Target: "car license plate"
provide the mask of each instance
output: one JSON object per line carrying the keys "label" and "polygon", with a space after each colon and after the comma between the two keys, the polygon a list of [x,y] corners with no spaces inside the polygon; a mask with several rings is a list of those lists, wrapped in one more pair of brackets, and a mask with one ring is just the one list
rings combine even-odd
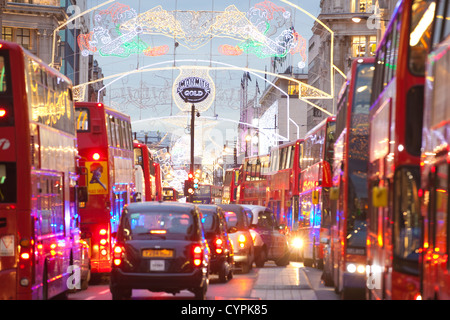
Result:
{"label": "car license plate", "polygon": [[142,255],[146,258],[172,258],[173,256],[173,250],[165,249],[145,249],[147,250],[143,250]]}
{"label": "car license plate", "polygon": [[150,263],[150,271],[164,271],[165,269],[165,261],[163,260],[151,260]]}

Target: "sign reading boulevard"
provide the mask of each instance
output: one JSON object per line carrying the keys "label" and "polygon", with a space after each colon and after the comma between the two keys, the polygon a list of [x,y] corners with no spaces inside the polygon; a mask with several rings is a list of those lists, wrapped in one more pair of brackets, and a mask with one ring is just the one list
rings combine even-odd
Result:
{"label": "sign reading boulevard", "polygon": [[198,103],[204,101],[208,97],[211,92],[211,88],[209,82],[199,77],[187,77],[178,82],[177,91],[178,95],[187,103]]}

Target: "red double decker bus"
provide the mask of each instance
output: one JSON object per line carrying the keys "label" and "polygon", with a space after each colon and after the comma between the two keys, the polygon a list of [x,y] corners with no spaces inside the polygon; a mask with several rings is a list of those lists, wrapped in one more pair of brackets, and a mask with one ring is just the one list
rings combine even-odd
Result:
{"label": "red double decker bus", "polygon": [[367,247],[367,299],[413,299],[420,297],[419,266],[419,255],[422,239],[418,191],[420,187],[420,164],[424,95],[424,78],[426,57],[429,48],[435,8],[435,2],[423,0],[403,0],[398,3],[386,32],[377,49],[372,94],[372,103],[369,115],[370,127],[368,181],[369,185],[369,201]]}
{"label": "red double decker bus", "polygon": [[294,226],[298,220],[300,173],[300,162],[301,146],[304,139],[300,139],[295,141],[278,146],[271,149],[269,162],[270,166],[267,173],[267,191],[268,205],[276,215],[278,222],[287,226],[291,230],[295,229]]}
{"label": "red double decker bus", "polygon": [[177,201],[178,199],[179,192],[174,188],[172,187],[163,187],[163,201]]}
{"label": "red double decker bus", "polygon": [[232,169],[227,169],[225,172],[223,186],[223,194],[222,203],[225,204],[235,204],[239,202],[237,202],[238,194],[238,190],[240,170],[239,168],[230,168]]}
{"label": "red double decker bus", "polygon": [[331,165],[333,157],[334,136],[336,125],[334,116],[325,119],[314,128],[308,132],[303,141],[299,143],[299,152],[300,180],[298,185],[299,195],[298,205],[299,209],[298,218],[298,228],[294,235],[301,239],[303,244],[299,255],[303,260],[305,266],[311,266],[315,265],[319,267],[323,266],[323,248],[328,238],[329,219],[325,219],[330,215],[330,204],[329,193],[331,185]]}
{"label": "red double decker bus", "polygon": [[130,117],[115,110],[108,108],[101,103],[85,102],[77,102],[75,105],[79,156],[81,157],[80,164],[87,168],[87,179],[80,179],[80,185],[87,186],[88,200],[84,207],[80,209],[82,235],[89,244],[91,251],[91,271],[93,275],[111,272],[111,252],[113,245],[111,235],[117,229],[122,208],[129,203],[135,192],[134,155]]}
{"label": "red double decker bus", "polygon": [[159,164],[156,163],[147,145],[136,141],[133,142],[134,150],[135,178],[136,184],[136,201],[156,201],[160,200],[162,196],[161,193],[161,175],[157,172],[159,168]]}
{"label": "red double decker bus", "polygon": [[80,260],[80,242],[79,221],[77,210],[77,180],[75,114],[72,97],[72,85],[69,79],[50,67],[15,43],[0,41],[0,147],[2,151],[0,155],[0,299],[47,299],[64,293],[69,289],[68,284],[70,273],[69,267]]}
{"label": "red double decker bus", "polygon": [[439,299],[446,300],[450,299],[450,278],[449,274],[450,266],[448,258],[449,251],[449,213],[448,196],[449,188],[450,138],[448,134],[450,127],[450,114],[448,85],[450,81],[449,75],[450,69],[449,60],[450,50],[450,4],[448,0],[437,0],[436,5],[435,24],[433,34],[433,43],[432,50],[428,57],[425,92],[424,119],[421,162],[421,179],[422,188],[419,192],[421,199],[421,210],[424,221],[424,237],[422,263],[421,267],[422,275],[422,293],[423,299]]}
{"label": "red double decker bus", "polygon": [[333,187],[330,191],[331,209],[329,248],[329,254],[325,256],[323,276],[327,285],[334,286],[336,292],[340,292],[343,298],[364,298],[366,285],[366,242],[367,226],[366,221],[368,202],[367,173],[369,133],[369,113],[374,66],[374,58],[360,58],[353,61],[346,81],[340,91],[336,117],[336,126],[332,182]]}
{"label": "red double decker bus", "polygon": [[260,156],[245,157],[243,162],[242,169],[239,174],[239,180],[237,190],[238,198],[236,203],[243,204],[263,205],[267,206],[269,202],[269,195],[266,191],[268,186],[267,175],[270,169],[270,155],[262,155]]}

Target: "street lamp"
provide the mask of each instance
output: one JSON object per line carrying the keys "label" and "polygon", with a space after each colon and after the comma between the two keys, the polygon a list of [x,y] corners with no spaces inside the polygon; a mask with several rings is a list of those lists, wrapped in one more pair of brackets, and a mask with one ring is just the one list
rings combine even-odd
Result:
{"label": "street lamp", "polygon": [[391,20],[387,19],[381,19],[380,15],[373,15],[369,16],[365,15],[357,15],[355,16],[354,16],[350,19],[355,23],[359,23],[363,20],[369,21],[367,20],[372,19],[373,19],[378,22],[388,22]]}
{"label": "street lamp", "polygon": [[248,157],[248,145],[251,140],[252,140],[252,136],[249,134],[248,133],[245,137],[245,157]]}

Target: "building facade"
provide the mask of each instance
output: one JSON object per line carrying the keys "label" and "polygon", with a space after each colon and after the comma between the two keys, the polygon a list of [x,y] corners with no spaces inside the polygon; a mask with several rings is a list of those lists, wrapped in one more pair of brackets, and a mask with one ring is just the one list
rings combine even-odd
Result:
{"label": "building facade", "polygon": [[[89,15],[84,15],[60,28],[64,24],[73,16],[81,13],[87,10],[87,0],[0,0],[0,19],[1,39],[7,41],[16,42],[48,64],[57,69],[68,77],[75,86],[103,77],[101,69],[91,55],[86,57],[81,54],[77,44],[77,38],[79,34],[88,32],[90,24]],[[94,87],[84,91],[81,100],[86,101],[97,101],[97,94],[98,88]],[[97,83],[97,87],[103,85]]]}
{"label": "building facade", "polygon": [[[334,94],[334,99],[326,99],[311,101],[315,104],[333,114],[335,113],[337,95],[345,79],[342,75],[346,75],[349,70],[352,60],[361,57],[375,56],[376,47],[383,34],[395,6],[395,1],[389,0],[321,0],[320,6],[321,10],[318,19],[333,31],[333,35],[317,22],[312,27],[313,35],[309,41],[308,61],[309,71],[309,84],[327,93]],[[309,131],[328,115],[310,104],[307,113],[307,125]],[[331,54],[333,50],[333,63],[336,68],[331,65]],[[331,40],[333,36],[333,48],[331,48]],[[334,73],[332,79],[330,72]]]}

